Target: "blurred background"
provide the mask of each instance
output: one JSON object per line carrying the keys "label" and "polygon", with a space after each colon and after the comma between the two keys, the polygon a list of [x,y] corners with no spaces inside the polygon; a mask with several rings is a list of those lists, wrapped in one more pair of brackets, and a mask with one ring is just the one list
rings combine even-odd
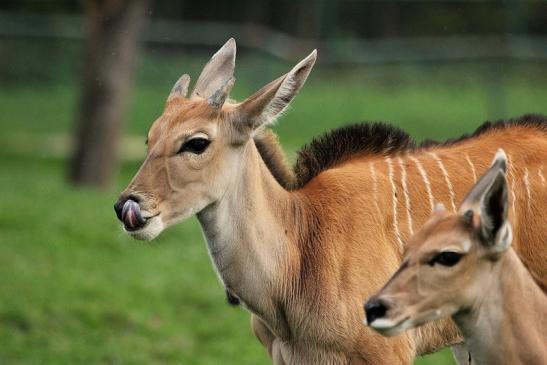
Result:
{"label": "blurred background", "polygon": [[[168,230],[152,243],[133,242],[123,234],[111,207],[145,155],[145,136],[150,125],[161,112],[170,88],[182,73],[189,73],[195,81],[204,63],[231,36],[239,43],[234,98],[241,99],[288,70],[315,47],[319,50],[318,64],[289,111],[275,127],[291,161],[297,148],[322,132],[350,122],[383,120],[402,127],[418,139],[455,137],[472,131],[486,119],[507,118],[530,112],[547,113],[547,1],[478,1],[238,0],[225,1],[107,0],[70,1],[2,0],[0,8],[0,364],[268,364],[265,352],[251,334],[247,312],[226,305],[223,291],[213,272],[197,222],[193,219]],[[418,360],[417,364],[454,364],[447,350]]]}

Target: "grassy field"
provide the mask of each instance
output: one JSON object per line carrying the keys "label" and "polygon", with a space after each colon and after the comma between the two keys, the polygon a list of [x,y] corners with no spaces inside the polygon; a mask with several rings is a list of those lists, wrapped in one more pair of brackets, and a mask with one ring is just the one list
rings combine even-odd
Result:
{"label": "grassy field", "polygon": [[[111,209],[116,196],[139,166],[137,161],[125,161],[113,189],[101,192],[70,187],[65,180],[66,157],[50,136],[69,137],[77,98],[76,77],[72,74],[62,80],[35,84],[27,82],[0,89],[0,192],[0,364],[268,364],[267,356],[249,331],[249,315],[243,309],[226,306],[223,291],[211,267],[197,222],[193,219],[168,230],[152,243],[135,242],[123,235]],[[299,145],[325,130],[347,122],[362,120],[387,120],[405,128],[418,138],[443,138],[471,131],[485,119],[517,115],[526,112],[547,112],[546,74],[541,72],[541,65],[527,64],[473,65],[439,66],[389,66],[339,70],[322,69],[315,72],[291,109],[275,128],[284,146],[292,155]],[[206,61],[206,56],[188,60],[176,53],[162,58],[152,52],[141,62],[127,122],[126,135],[144,137],[150,123],[160,111],[172,81],[182,72],[198,73],[198,65]],[[241,99],[289,66],[281,63],[265,62],[263,57],[249,56],[238,68],[235,96]],[[445,351],[416,361],[422,365],[452,364],[451,355]],[[485,74],[491,74],[492,67],[497,67],[498,84],[490,87]]]}

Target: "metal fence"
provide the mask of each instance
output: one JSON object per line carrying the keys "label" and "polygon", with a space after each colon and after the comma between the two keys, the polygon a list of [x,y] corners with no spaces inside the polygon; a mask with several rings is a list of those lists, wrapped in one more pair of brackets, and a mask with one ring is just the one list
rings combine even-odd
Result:
{"label": "metal fence", "polygon": [[[543,61],[547,60],[547,36],[515,35],[473,35],[429,37],[390,37],[374,39],[339,37],[322,40],[300,38],[259,24],[249,23],[205,22],[151,19],[142,33],[142,40],[146,45],[198,47],[216,47],[224,42],[229,35],[236,38],[239,46],[269,54],[284,60],[295,61],[304,51],[316,48],[321,51],[321,64],[384,64],[402,62],[477,61],[502,60]],[[16,38],[62,40],[81,40],[83,36],[83,18],[79,15],[65,15],[25,14],[0,12],[0,38]]]}

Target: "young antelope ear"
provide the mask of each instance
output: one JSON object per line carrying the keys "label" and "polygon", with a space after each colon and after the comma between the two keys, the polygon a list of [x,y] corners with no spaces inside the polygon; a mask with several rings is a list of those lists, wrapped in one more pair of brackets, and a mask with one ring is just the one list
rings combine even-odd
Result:
{"label": "young antelope ear", "polygon": [[237,131],[244,133],[247,136],[259,127],[265,124],[273,123],[278,116],[284,111],[301,88],[305,82],[315,63],[317,56],[316,49],[312,53],[300,62],[288,73],[268,84],[237,106],[234,111],[234,125]]}
{"label": "young antelope ear", "polygon": [[498,170],[490,187],[486,192],[482,201],[480,213],[481,221],[481,233],[488,244],[496,252],[503,252],[508,248],[512,240],[512,234],[511,227],[507,219],[508,211],[508,193],[507,184],[504,172]]}
{"label": "young antelope ear", "polygon": [[463,200],[459,210],[462,213],[470,209],[477,208],[487,190],[495,179],[496,175],[500,170],[504,176],[507,169],[507,157],[505,153],[502,149],[499,149],[495,155],[493,161],[488,169],[479,179]]}
{"label": "young antelope ear", "polygon": [[505,174],[507,171],[507,156],[504,150],[500,148],[501,149],[498,149],[491,164],[491,168],[497,168],[501,169]]}
{"label": "young antelope ear", "polygon": [[465,216],[470,210],[477,213],[480,218],[478,230],[481,238],[485,245],[490,248],[495,252],[502,252],[508,248],[512,240],[511,226],[507,219],[508,213],[508,189],[505,174],[507,167],[507,159],[505,153],[500,149],[495,157],[491,166],[483,176],[479,180],[468,194],[461,206],[460,210]]}
{"label": "young antelope ear", "polygon": [[[218,95],[213,99],[217,103],[222,100],[223,103],[233,84],[233,78],[235,65],[236,49],[236,41],[231,37],[212,57],[208,63],[204,67],[197,81],[191,97],[197,96],[205,99],[209,99],[216,93]],[[223,92],[223,95],[218,94]]]}

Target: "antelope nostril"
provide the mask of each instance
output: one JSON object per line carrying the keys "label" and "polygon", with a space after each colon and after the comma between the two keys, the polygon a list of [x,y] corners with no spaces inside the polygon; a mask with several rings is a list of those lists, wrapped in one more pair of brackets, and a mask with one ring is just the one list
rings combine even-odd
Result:
{"label": "antelope nostril", "polygon": [[125,200],[121,200],[120,198],[114,205],[114,209],[118,219],[121,221],[122,221],[122,211]]}
{"label": "antelope nostril", "polygon": [[127,200],[133,200],[134,202],[139,203],[141,202],[141,198],[137,195],[131,194],[128,197],[127,195]]}
{"label": "antelope nostril", "polygon": [[379,299],[372,299],[367,302],[364,307],[365,312],[367,321],[369,325],[377,319],[381,318],[385,316],[388,309],[387,304],[383,301]]}

